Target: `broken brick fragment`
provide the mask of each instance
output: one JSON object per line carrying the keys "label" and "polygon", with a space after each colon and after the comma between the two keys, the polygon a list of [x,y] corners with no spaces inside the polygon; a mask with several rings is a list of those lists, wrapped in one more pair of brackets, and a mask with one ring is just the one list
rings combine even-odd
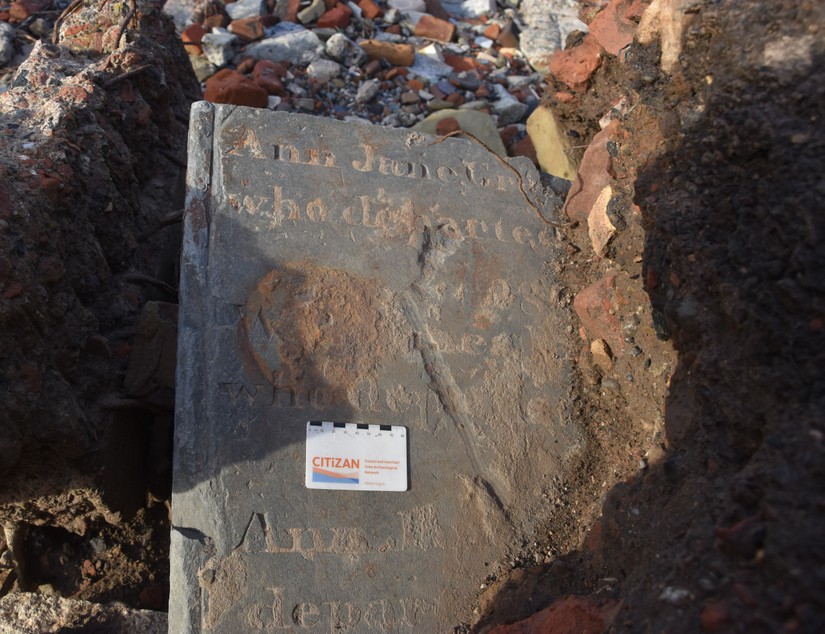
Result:
{"label": "broken brick fragment", "polygon": [[455,34],[456,28],[455,24],[449,22],[423,13],[415,27],[414,32],[416,36],[430,39],[442,42],[450,42]]}
{"label": "broken brick fragment", "polygon": [[253,81],[231,69],[225,69],[219,71],[207,80],[204,95],[204,99],[211,102],[263,108],[268,105],[268,94],[266,90]]}

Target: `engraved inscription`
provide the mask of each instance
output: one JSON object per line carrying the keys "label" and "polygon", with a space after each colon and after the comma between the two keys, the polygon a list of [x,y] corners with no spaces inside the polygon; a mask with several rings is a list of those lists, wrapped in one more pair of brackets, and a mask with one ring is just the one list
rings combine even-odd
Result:
{"label": "engraved inscription", "polygon": [[274,554],[297,554],[310,561],[319,554],[357,555],[374,552],[446,549],[446,541],[434,507],[427,505],[399,514],[401,539],[391,537],[373,538],[372,543],[364,530],[356,527],[334,527],[326,529],[312,528],[282,528],[274,525],[268,512],[253,513],[241,543],[241,549],[246,552],[260,552]]}
{"label": "engraved inscription", "polygon": [[359,602],[339,600],[331,600],[314,602],[288,599],[286,587],[268,587],[272,596],[271,604],[251,604],[243,610],[243,621],[252,631],[269,632],[289,631],[328,632],[333,634],[352,630],[356,628],[380,632],[404,630],[417,631],[435,612],[435,602],[429,599],[407,598],[392,600],[381,598]]}

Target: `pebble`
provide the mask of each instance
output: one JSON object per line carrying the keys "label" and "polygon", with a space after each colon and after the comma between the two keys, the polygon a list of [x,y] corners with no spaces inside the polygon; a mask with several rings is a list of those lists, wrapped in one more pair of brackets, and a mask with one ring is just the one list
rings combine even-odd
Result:
{"label": "pebble", "polygon": [[341,66],[335,61],[324,59],[317,59],[310,64],[307,69],[307,75],[323,84],[328,82],[339,75],[341,71]]}
{"label": "pebble", "polygon": [[[199,24],[179,24],[197,76],[202,82],[223,69],[236,69],[266,94],[265,103],[260,92],[253,100],[261,106],[284,111],[290,110],[390,126],[416,126],[434,115],[452,116],[465,131],[479,122],[457,121],[468,116],[484,117],[488,145],[501,156],[508,155],[498,129],[516,125],[506,136],[510,154],[537,160],[537,149],[523,130],[526,118],[539,102],[546,87],[542,74],[536,72],[517,48],[520,19],[512,10],[498,9],[494,0],[463,0],[444,4],[449,14],[421,0],[303,0],[299,3],[294,0],[240,0],[225,5],[232,20],[228,31],[221,16],[199,17]],[[256,63],[285,64],[277,73]],[[236,75],[221,75],[224,84],[228,79],[241,85]],[[430,121],[426,126],[436,133],[436,123]]]}
{"label": "pebble", "polygon": [[361,83],[356,94],[356,102],[361,103],[366,103],[373,99],[378,94],[380,83],[377,79],[372,79]]}

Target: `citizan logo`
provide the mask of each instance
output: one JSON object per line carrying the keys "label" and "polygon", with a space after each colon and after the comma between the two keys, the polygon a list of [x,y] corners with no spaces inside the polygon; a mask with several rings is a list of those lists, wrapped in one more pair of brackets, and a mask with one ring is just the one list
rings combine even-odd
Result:
{"label": "citizan logo", "polygon": [[314,456],[311,461],[312,465],[312,482],[348,484],[359,484],[359,478],[360,460],[353,458],[347,458],[323,456]]}

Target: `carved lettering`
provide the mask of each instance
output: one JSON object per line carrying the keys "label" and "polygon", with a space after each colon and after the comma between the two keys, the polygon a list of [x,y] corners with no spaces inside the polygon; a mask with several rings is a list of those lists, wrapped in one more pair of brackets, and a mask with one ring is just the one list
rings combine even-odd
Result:
{"label": "carved lettering", "polygon": [[293,622],[301,628],[305,629],[314,627],[321,620],[321,613],[317,605],[310,603],[299,603],[294,609],[292,615]]}
{"label": "carved lettering", "polygon": [[321,150],[314,148],[307,148],[302,151],[295,146],[290,144],[276,145],[273,152],[275,160],[293,163],[331,168],[336,167],[334,154],[327,150]]}
{"label": "carved lettering", "polygon": [[[242,549],[247,552],[264,552],[274,554],[297,554],[310,561],[317,554],[331,553],[345,555],[359,555],[371,552],[387,552],[397,550],[427,550],[444,547],[444,536],[433,506],[415,507],[408,512],[399,513],[400,523],[399,529],[402,535],[400,542],[392,537],[370,541],[364,529],[353,527],[336,527],[322,530],[317,528],[281,528],[273,527],[268,513],[253,513],[241,542]],[[377,548],[372,544],[381,544]]]}
{"label": "carved lettering", "polygon": [[[252,604],[244,610],[244,622],[252,631],[275,632],[298,629],[334,634],[361,626],[376,632],[384,632],[402,629],[416,631],[435,614],[435,604],[432,600],[417,598],[403,598],[396,601],[379,597],[362,604],[351,601],[332,600],[315,602],[303,600],[290,601],[285,598],[285,587],[268,587],[273,596],[271,605]],[[288,613],[287,606],[292,606]]]}

